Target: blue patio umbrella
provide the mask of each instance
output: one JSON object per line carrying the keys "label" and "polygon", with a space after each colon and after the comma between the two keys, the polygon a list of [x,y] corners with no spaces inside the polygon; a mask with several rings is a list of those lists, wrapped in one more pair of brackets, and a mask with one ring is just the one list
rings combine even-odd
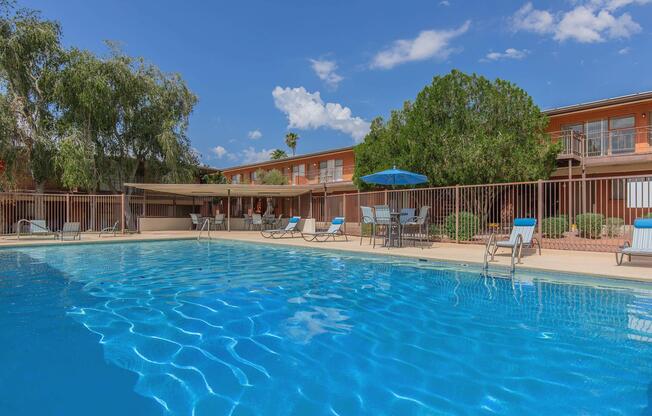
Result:
{"label": "blue patio umbrella", "polygon": [[372,184],[389,185],[414,185],[427,182],[428,178],[424,175],[398,169],[394,166],[394,168],[361,177],[364,182]]}

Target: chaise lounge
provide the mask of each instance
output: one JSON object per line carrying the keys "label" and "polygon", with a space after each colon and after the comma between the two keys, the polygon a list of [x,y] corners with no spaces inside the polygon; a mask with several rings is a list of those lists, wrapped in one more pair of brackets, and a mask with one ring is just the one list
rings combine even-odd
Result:
{"label": "chaise lounge", "polygon": [[288,223],[286,227],[277,229],[267,230],[261,230],[261,235],[265,238],[281,238],[288,234],[292,237],[294,237],[294,233],[300,233],[297,227],[301,219],[298,215],[290,218]]}
{"label": "chaise lounge", "polygon": [[331,238],[335,241],[336,237],[340,235],[345,237],[346,241],[348,241],[348,238],[346,234],[342,229],[342,228],[345,223],[345,217],[334,217],[327,231],[317,231],[313,233],[301,233],[302,237],[308,242],[313,241],[324,242]]}
{"label": "chaise lounge", "polygon": [[631,262],[631,256],[652,256],[652,218],[639,218],[634,221],[634,229],[631,243],[627,241],[619,249],[616,253],[616,260],[618,265],[622,265],[624,256],[627,255],[629,261]]}
{"label": "chaise lounge", "polygon": [[521,261],[522,249],[525,248],[533,248],[535,244],[538,248],[539,255],[541,255],[541,246],[539,241],[534,236],[537,220],[533,218],[515,218],[510,236],[508,240],[500,241],[496,241],[493,234],[487,245],[486,251],[491,257],[492,262],[496,253],[499,248],[506,248],[511,250],[512,260],[517,255],[519,265]]}

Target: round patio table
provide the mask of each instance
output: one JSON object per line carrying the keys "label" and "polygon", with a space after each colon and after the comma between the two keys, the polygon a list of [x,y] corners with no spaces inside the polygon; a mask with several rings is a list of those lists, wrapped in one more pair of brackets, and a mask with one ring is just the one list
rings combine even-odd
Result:
{"label": "round patio table", "polygon": [[385,246],[394,247],[402,247],[401,229],[400,218],[400,212],[390,212],[391,221],[391,225],[387,227],[387,232],[385,242]]}

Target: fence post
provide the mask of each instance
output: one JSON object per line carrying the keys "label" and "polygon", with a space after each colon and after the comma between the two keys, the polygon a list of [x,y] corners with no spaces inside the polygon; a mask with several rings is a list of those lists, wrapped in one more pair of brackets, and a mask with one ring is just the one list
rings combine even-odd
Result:
{"label": "fence post", "polygon": [[70,194],[68,193],[66,193],[66,222],[70,222]]}
{"label": "fence post", "polygon": [[384,205],[388,205],[388,191],[386,188],[384,191]]}
{"label": "fence post", "polygon": [[456,243],[459,243],[459,217],[460,195],[460,186],[456,184],[455,189],[455,233]]}
{"label": "fence post", "polygon": [[121,233],[124,234],[125,232],[125,197],[126,199],[125,193],[121,193],[121,215],[120,219],[121,227]]}
{"label": "fence post", "polygon": [[537,231],[539,243],[540,245],[542,242],[542,230],[543,208],[544,204],[543,203],[543,182],[540,178],[537,183]]}

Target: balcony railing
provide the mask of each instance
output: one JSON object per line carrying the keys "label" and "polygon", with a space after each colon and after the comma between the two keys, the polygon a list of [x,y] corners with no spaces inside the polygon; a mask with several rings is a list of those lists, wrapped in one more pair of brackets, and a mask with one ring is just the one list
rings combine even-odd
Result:
{"label": "balcony railing", "polygon": [[584,132],[570,131],[564,131],[551,133],[552,140],[562,142],[562,149],[558,158],[579,157],[594,157],[615,156],[633,154],[636,152],[636,143],[647,143],[652,146],[652,128],[646,127],[616,129],[612,130],[600,130]]}

